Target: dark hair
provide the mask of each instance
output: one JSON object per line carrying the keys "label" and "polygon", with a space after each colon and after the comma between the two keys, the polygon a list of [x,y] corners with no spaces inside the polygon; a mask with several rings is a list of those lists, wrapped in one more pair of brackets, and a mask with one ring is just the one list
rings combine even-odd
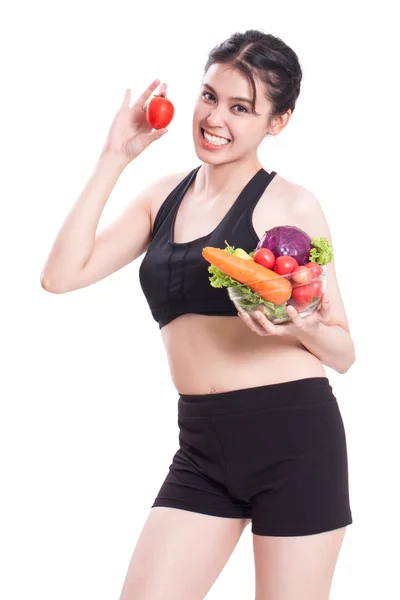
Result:
{"label": "dark hair", "polygon": [[300,90],[300,85],[302,77],[302,71],[297,54],[279,38],[261,31],[252,29],[241,33],[236,32],[229,38],[212,49],[208,56],[207,62],[204,69],[204,75],[212,64],[219,63],[230,65],[243,73],[250,80],[253,90],[252,113],[258,115],[255,110],[256,90],[254,79],[252,73],[256,74],[266,87],[266,96],[272,105],[270,113],[269,120],[276,116],[286,113],[290,108],[293,113]]}

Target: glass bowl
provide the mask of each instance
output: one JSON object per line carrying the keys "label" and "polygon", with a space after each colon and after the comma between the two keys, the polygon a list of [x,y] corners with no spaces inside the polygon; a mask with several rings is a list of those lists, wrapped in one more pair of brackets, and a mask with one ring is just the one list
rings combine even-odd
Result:
{"label": "glass bowl", "polygon": [[288,279],[292,287],[292,294],[288,300],[283,304],[275,304],[264,299],[247,286],[243,284],[227,287],[228,294],[238,311],[243,310],[251,316],[256,310],[261,311],[266,316],[268,320],[275,324],[285,323],[292,320],[285,309],[289,305],[293,305],[298,312],[303,317],[308,316],[318,309],[321,303],[322,295],[326,291],[327,277],[327,265],[319,265],[322,270],[320,275],[313,278],[309,283],[297,283],[293,281],[290,274],[279,276]]}

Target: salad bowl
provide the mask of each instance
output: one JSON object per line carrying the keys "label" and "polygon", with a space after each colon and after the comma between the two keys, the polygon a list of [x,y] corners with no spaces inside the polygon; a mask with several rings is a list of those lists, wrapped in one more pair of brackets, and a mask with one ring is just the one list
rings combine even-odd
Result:
{"label": "salad bowl", "polygon": [[304,231],[293,225],[277,226],[266,231],[253,251],[248,253],[242,248],[234,248],[225,239],[226,248],[204,247],[202,253],[203,257],[210,263],[208,270],[210,274],[209,281],[213,287],[226,288],[230,299],[238,310],[254,315],[255,311],[260,311],[274,324],[284,323],[292,320],[287,311],[287,306],[292,305],[303,318],[318,310],[327,287],[327,266],[333,259],[333,247],[326,237],[311,237]]}

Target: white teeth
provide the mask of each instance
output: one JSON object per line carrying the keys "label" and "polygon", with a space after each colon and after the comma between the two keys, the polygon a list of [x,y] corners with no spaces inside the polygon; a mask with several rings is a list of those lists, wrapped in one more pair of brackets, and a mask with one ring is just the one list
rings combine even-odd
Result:
{"label": "white teeth", "polygon": [[219,137],[210,135],[204,130],[203,129],[204,136],[206,140],[210,143],[214,145],[225,145],[229,143],[229,140]]}

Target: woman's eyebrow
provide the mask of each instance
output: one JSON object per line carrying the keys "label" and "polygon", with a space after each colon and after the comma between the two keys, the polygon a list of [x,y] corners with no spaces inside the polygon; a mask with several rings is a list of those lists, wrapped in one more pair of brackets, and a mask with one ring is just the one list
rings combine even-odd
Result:
{"label": "woman's eyebrow", "polygon": [[[247,102],[250,104],[252,104],[251,100],[247,98],[241,97],[230,97],[230,100],[236,100],[240,101]],[[209,89],[213,94],[217,95],[215,91],[209,84],[205,83],[203,83],[203,87],[205,87]]]}

